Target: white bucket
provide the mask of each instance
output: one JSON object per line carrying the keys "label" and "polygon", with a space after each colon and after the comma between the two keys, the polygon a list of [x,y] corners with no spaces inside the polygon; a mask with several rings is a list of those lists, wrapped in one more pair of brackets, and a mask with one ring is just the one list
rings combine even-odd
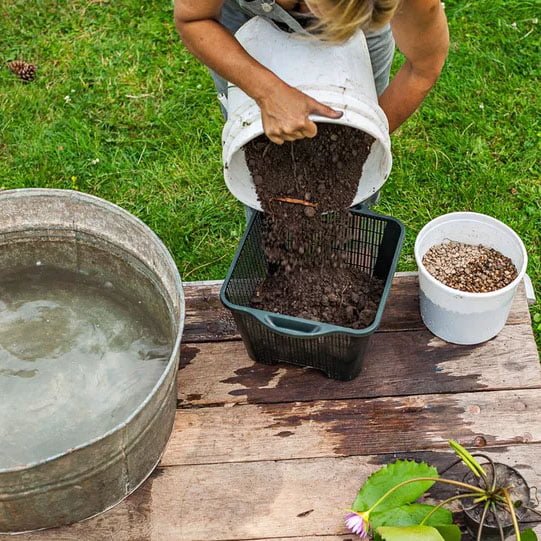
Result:
{"label": "white bucket", "polygon": [[[482,214],[470,212],[457,212],[441,216],[425,225],[418,235],[415,244],[415,257],[419,269],[420,303],[421,315],[425,324],[432,333],[448,342],[467,345],[482,343],[496,336],[505,325],[517,287],[524,277],[527,265],[527,253],[523,243],[516,233],[506,225],[493,218]],[[427,271],[422,262],[423,256],[432,246],[443,243],[449,240],[492,248],[509,257],[517,268],[518,274],[515,280],[502,289],[485,293],[462,292],[447,286],[435,278]]]}
{"label": "white bucket", "polygon": [[[339,120],[315,116],[309,117],[314,121],[345,125],[362,130],[376,138],[364,167],[352,206],[367,199],[380,189],[390,174],[392,160],[387,118],[379,106],[367,44],[363,33],[359,32],[344,44],[332,45],[313,39],[282,31],[273,23],[261,17],[253,17],[234,35],[249,54],[287,83],[326,105],[344,113]],[[252,178],[247,166],[243,148],[245,144],[264,133],[259,106],[237,86],[229,85],[227,103],[228,119],[222,134],[224,175],[226,184],[233,195],[243,203],[257,210],[261,210]]]}

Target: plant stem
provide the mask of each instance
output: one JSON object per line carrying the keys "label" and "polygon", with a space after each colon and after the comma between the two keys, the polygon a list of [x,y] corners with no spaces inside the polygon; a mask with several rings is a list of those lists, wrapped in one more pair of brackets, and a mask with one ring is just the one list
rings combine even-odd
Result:
{"label": "plant stem", "polygon": [[[485,459],[490,463],[492,470],[493,481],[492,479],[491,493],[492,491],[493,493],[496,487],[496,472],[495,465],[493,461],[489,456],[482,453],[476,453],[471,455],[475,457],[480,457]],[[488,480],[485,472],[485,480],[487,483],[487,487],[488,485]]]}
{"label": "plant stem", "polygon": [[515,511],[514,506],[507,488],[503,488],[502,491],[506,500],[509,512],[510,512],[512,519],[516,537],[516,541],[521,541],[521,536],[517,518]]}
{"label": "plant stem", "polygon": [[461,457],[453,462],[444,469],[440,471],[440,475],[442,475],[457,465],[464,462],[463,461]]}
{"label": "plant stem", "polygon": [[415,478],[404,481],[393,487],[376,501],[366,512],[370,513],[383,501],[396,490],[414,482],[427,481],[438,482],[455,486],[466,489],[472,492],[480,494],[485,494],[485,490],[463,482],[453,480],[430,477],[418,477],[420,478]]}
{"label": "plant stem", "polygon": [[432,509],[423,519],[419,525],[424,525],[427,520],[439,509],[445,505],[453,501],[467,497],[471,497],[475,496],[475,493],[465,493],[463,494],[459,494],[449,498],[441,502]]}
{"label": "plant stem", "polygon": [[505,541],[505,537],[501,523],[497,513],[496,503],[492,502],[492,511],[496,520],[497,525],[499,530],[500,536],[501,541]]}
{"label": "plant stem", "polygon": [[484,506],[483,511],[479,525],[478,533],[477,534],[476,541],[481,541],[482,539],[482,533],[486,519],[487,514],[490,503],[491,502],[487,501]]}

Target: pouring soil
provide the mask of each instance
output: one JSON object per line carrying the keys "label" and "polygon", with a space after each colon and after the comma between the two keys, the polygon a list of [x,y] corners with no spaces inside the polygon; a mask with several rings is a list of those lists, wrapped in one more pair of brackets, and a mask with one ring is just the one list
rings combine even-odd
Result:
{"label": "pouring soil", "polygon": [[332,124],[318,125],[318,135],[312,139],[304,139],[279,145],[272,144],[265,136],[260,136],[245,146],[246,159],[265,215],[264,249],[270,268],[269,277],[258,287],[251,300],[251,306],[269,311],[357,329],[366,328],[374,319],[383,288],[383,282],[353,265],[347,248],[351,238],[344,219],[356,193],[364,164],[369,154],[374,138],[368,134],[350,127]]}

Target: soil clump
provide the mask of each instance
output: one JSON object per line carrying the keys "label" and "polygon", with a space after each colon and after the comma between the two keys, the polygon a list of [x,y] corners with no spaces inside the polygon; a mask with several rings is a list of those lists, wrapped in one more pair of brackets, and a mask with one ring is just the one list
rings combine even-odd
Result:
{"label": "soil clump", "polygon": [[423,264],[429,273],[438,280],[448,286],[461,291],[478,293],[495,291],[509,285],[517,276],[517,270],[511,259],[503,255],[497,250],[480,245],[473,245],[452,241],[433,246],[423,256]]}
{"label": "soil clump", "polygon": [[251,300],[251,306],[265,310],[356,329],[365,328],[373,321],[383,291],[383,282],[348,262],[350,258],[347,249],[350,234],[348,210],[356,193],[364,164],[369,154],[374,138],[360,130],[333,124],[319,124],[317,137],[276,145],[262,135],[245,146],[246,159],[265,215],[263,241],[270,271],[267,279],[258,287]]}

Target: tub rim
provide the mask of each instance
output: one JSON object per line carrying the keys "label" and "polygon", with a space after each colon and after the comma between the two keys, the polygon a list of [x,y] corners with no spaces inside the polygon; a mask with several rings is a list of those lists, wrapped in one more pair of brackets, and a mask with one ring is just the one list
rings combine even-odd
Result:
{"label": "tub rim", "polygon": [[0,191],[0,203],[3,199],[18,198],[24,198],[29,195],[36,196],[62,198],[76,198],[97,206],[104,207],[136,226],[144,230],[154,242],[173,271],[174,283],[180,310],[180,318],[178,322],[178,328],[169,358],[160,376],[145,398],[132,412],[127,418],[106,432],[88,441],[46,458],[32,462],[8,468],[0,468],[0,475],[9,474],[32,469],[49,463],[91,446],[109,437],[123,429],[134,420],[151,400],[162,386],[166,378],[172,369],[172,364],[178,364],[178,360],[181,342],[185,321],[185,297],[180,274],[171,254],[163,242],[153,230],[140,219],[118,205],[99,197],[87,193],[74,190],[64,189],[32,188],[20,188]]}

